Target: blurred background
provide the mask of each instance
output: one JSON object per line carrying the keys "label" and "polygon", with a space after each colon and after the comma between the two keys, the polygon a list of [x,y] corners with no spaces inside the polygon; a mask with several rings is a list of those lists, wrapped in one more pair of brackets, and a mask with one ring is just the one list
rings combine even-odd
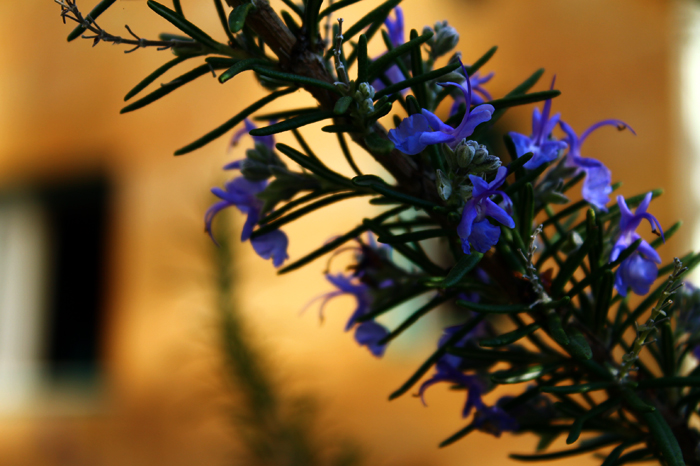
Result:
{"label": "blurred background", "polygon": [[[250,141],[227,153],[228,136],[184,157],[173,158],[172,152],[202,135],[261,97],[263,91],[248,73],[224,85],[204,77],[144,109],[119,116],[124,96],[136,83],[168,59],[170,53],[144,49],[125,56],[123,47],[80,40],[64,42],[73,25],[62,25],[59,6],[50,1],[3,1],[0,19],[0,185],[0,463],[4,465],[161,465],[288,464],[250,460],[250,430],[241,429],[247,414],[256,387],[237,376],[236,355],[255,354],[257,381],[280,405],[279,425],[305,431],[305,442],[323,458],[293,464],[347,464],[396,465],[508,465],[507,452],[533,452],[537,438],[505,435],[504,441],[479,432],[443,450],[437,443],[465,425],[460,415],[464,394],[439,387],[428,393],[428,408],[409,395],[388,403],[386,396],[404,381],[433,349],[444,321],[428,316],[422,326],[393,343],[382,361],[373,357],[342,330],[353,305],[351,297],[329,303],[322,327],[315,307],[299,316],[308,301],[331,288],[321,275],[327,265],[323,258],[294,273],[277,277],[272,266],[237,241],[244,217],[230,214],[217,228],[231,242],[218,252],[203,231],[203,213],[214,200],[208,189],[226,180],[220,166],[242,156]],[[497,72],[487,88],[498,98],[542,66],[548,71],[536,90],[545,89],[554,73],[562,94],[553,105],[578,132],[603,118],[619,118],[629,123],[638,134],[601,129],[585,143],[584,155],[601,159],[624,184],[619,192],[628,196],[662,186],[667,192],[650,208],[665,228],[681,217],[685,228],[661,251],[665,261],[700,245],[697,213],[700,167],[700,4],[687,0],[531,0],[408,0],[403,3],[407,27],[419,29],[446,18],[462,34],[458,48],[469,63],[497,44],[500,50],[483,70]],[[315,213],[285,229],[290,238],[289,256],[298,258],[332,236],[347,231],[373,210],[361,200],[349,200],[340,208]],[[98,22],[108,32],[126,35],[125,23],[144,38],[175,30],[138,0],[119,0]],[[182,0],[187,16],[221,41],[224,37],[212,2]],[[310,127],[303,129],[316,152],[336,170],[349,173],[330,136]],[[513,109],[500,126],[529,134],[531,107]],[[300,92],[269,105],[266,110],[312,105],[311,97]],[[378,1],[366,0],[343,11],[350,25]],[[221,343],[228,330],[254,345],[236,349]],[[376,167],[352,148],[364,170]],[[222,310],[235,311],[236,321],[222,320]],[[78,4],[86,14],[96,1],[82,0]],[[232,270],[222,266],[226,254],[233,255]],[[578,464],[600,464],[592,457],[580,459]],[[184,68],[168,74],[163,81],[177,77]],[[401,321],[401,310],[385,324]],[[232,290],[223,285],[234,275]],[[332,268],[342,270],[343,257]]]}

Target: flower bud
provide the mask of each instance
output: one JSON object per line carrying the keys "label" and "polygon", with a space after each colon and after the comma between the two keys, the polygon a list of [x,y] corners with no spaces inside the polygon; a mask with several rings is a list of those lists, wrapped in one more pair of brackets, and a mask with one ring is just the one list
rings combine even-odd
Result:
{"label": "flower bud", "polygon": [[465,168],[471,164],[474,158],[476,149],[478,148],[478,144],[474,141],[467,141],[463,140],[456,146],[455,150],[455,154],[457,163],[461,168]]}
{"label": "flower bud", "polygon": [[359,103],[360,111],[364,114],[368,114],[374,112],[375,108],[372,99],[367,98],[362,101]]}
{"label": "flower bud", "polygon": [[374,88],[370,84],[366,82],[363,82],[359,84],[358,88],[358,92],[361,94],[362,98],[367,99],[365,98],[373,99],[375,95],[375,91]]}
{"label": "flower bud", "polygon": [[583,243],[581,236],[575,231],[570,231],[567,238],[562,245],[561,250],[564,254],[569,254],[577,250]]}
{"label": "flower bud", "polygon": [[439,168],[436,172],[438,193],[441,198],[445,201],[449,199],[452,193],[452,184],[448,177],[442,172]]}
{"label": "flower bud", "polygon": [[[488,150],[487,150],[486,146],[482,145],[478,145],[478,146],[475,150],[474,157],[472,161],[475,164],[481,164],[485,162],[489,156]],[[473,140],[468,142],[472,142],[476,144]]]}
{"label": "flower bud", "polygon": [[455,151],[450,148],[449,146],[445,145],[443,145],[443,152],[445,155],[445,159],[450,170],[455,170],[458,166]]}
{"label": "flower bud", "polygon": [[497,170],[502,164],[501,160],[497,157],[492,155],[488,155],[483,162],[478,164],[474,163],[470,166],[469,171],[476,174],[489,172]]}
{"label": "flower bud", "polygon": [[432,48],[432,52],[435,57],[439,57],[444,55],[451,51],[457,44],[459,40],[459,35],[456,29],[448,25],[446,21],[435,25],[436,36],[434,38],[434,44]]}

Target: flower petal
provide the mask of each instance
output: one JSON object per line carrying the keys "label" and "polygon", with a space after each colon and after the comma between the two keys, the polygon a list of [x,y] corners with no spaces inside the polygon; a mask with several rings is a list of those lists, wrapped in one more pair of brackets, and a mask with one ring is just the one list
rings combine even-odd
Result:
{"label": "flower petal", "polygon": [[471,233],[468,239],[469,241],[476,251],[483,253],[487,252],[495,245],[496,245],[499,239],[501,231],[499,227],[493,225],[486,219],[478,222],[474,222]]}

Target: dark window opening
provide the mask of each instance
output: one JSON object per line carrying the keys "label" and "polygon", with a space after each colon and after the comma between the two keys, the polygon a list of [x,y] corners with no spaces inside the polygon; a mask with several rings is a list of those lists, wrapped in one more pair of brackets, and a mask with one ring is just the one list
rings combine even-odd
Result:
{"label": "dark window opening", "polygon": [[41,191],[41,198],[45,208],[50,237],[51,265],[49,272],[49,291],[45,355],[49,373],[54,381],[93,382],[99,373],[100,357],[100,338],[105,278],[104,262],[108,187],[104,180],[92,181],[51,186]]}

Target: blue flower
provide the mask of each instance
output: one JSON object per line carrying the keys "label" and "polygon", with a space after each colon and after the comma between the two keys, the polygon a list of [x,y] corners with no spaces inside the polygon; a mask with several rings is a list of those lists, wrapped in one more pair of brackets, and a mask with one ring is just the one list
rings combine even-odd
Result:
{"label": "blue flower", "polygon": [[[532,153],[533,157],[528,162],[523,165],[526,169],[535,169],[544,163],[553,161],[558,158],[560,151],[568,147],[565,142],[556,140],[551,138],[551,133],[558,123],[561,115],[558,113],[550,117],[551,107],[551,99],[546,100],[541,115],[538,108],[533,109],[532,124],[532,133],[530,137],[514,132],[510,132],[509,134],[515,146],[517,156],[520,157],[527,153]],[[555,76],[552,81],[550,89],[554,89]]]}
{"label": "blue flower", "polygon": [[397,6],[392,10],[394,13],[395,19],[392,20],[389,15],[385,20],[384,24],[387,29],[392,46],[397,47],[404,43],[404,15],[401,7]]}
{"label": "blue flower", "polygon": [[[398,6],[393,9],[395,19],[392,20],[389,16],[385,19],[384,24],[387,29],[391,44],[394,48],[405,43],[404,22],[403,10]],[[406,79],[397,64],[393,64],[385,73],[385,74],[390,83],[394,84],[402,81]],[[384,89],[385,85],[381,79],[377,79],[372,82],[372,85],[376,91]]]}
{"label": "blue flower", "polygon": [[307,306],[319,299],[322,299],[320,310],[321,319],[323,319],[323,311],[327,302],[336,297],[344,295],[350,295],[354,297],[356,301],[356,308],[346,324],[345,331],[355,328],[355,340],[362,346],[366,346],[375,357],[382,357],[386,349],[386,344],[379,345],[379,341],[389,334],[386,328],[372,320],[358,323],[358,319],[370,312],[373,300],[370,287],[354,278],[352,275],[334,274],[326,274],[326,279],[338,289],[325,294],[311,301]]}
{"label": "blue flower", "polygon": [[[462,411],[462,417],[467,417],[473,409],[475,409],[474,422],[475,427],[498,436],[503,431],[515,431],[518,427],[517,422],[498,405],[490,407],[483,402],[482,396],[488,387],[483,378],[476,375],[466,375],[459,369],[464,360],[458,356],[447,354],[440,358],[436,364],[436,371],[433,376],[422,384],[419,390],[419,395],[425,406],[424,394],[427,389],[437,383],[446,382],[462,386],[467,389],[467,398]],[[483,335],[484,330],[481,324],[465,335],[454,347],[460,348],[465,346]],[[447,342],[462,326],[447,327],[438,343],[438,347],[443,347]]]}
{"label": "blue flower", "polygon": [[509,399],[509,397],[503,397],[492,407],[484,406],[475,413],[473,424],[476,428],[483,432],[489,433],[499,438],[502,432],[516,432],[519,426],[517,421],[500,406],[502,402]]}
{"label": "blue flower", "polygon": [[[229,144],[229,149],[237,145],[242,137],[249,134],[249,132],[257,128],[247,117],[244,121],[244,127],[235,132]],[[275,139],[273,135],[269,135],[267,136],[251,136],[256,144],[258,143],[263,145],[273,152],[275,145]],[[235,168],[239,168],[238,166],[234,167],[230,166],[233,164],[229,164],[223,168],[225,169]],[[269,122],[272,124],[276,123],[276,119]]]}
{"label": "blue flower", "polygon": [[636,135],[633,129],[623,121],[614,119],[609,119],[596,123],[583,132],[579,138],[575,131],[568,124],[563,121],[559,122],[561,128],[567,135],[567,142],[569,146],[569,150],[566,161],[567,165],[578,169],[577,173],[581,171],[585,172],[586,176],[584,181],[582,190],[583,198],[591,204],[603,212],[607,211],[606,205],[609,201],[609,195],[612,191],[611,182],[611,171],[601,162],[591,158],[586,158],[581,156],[581,146],[587,137],[594,131],[603,126],[609,125],[618,127],[621,130],[626,128]]}
{"label": "blue flower", "polygon": [[478,252],[485,253],[498,242],[500,235],[500,228],[490,223],[486,217],[490,217],[509,228],[514,228],[515,224],[510,214],[490,199],[491,195],[500,195],[509,212],[512,208],[512,202],[508,195],[498,189],[503,183],[507,175],[507,167],[499,167],[495,178],[490,184],[475,175],[468,175],[473,185],[472,197],[464,207],[461,220],[457,228],[457,232],[461,239],[464,253],[470,254],[470,243]]}
{"label": "blue flower", "polygon": [[[657,277],[658,273],[656,264],[661,263],[661,258],[651,245],[643,239],[637,250],[620,264],[615,275],[615,287],[622,296],[627,296],[627,289],[631,288],[634,293],[640,295],[645,295]],[[623,197],[618,195],[617,200],[621,215],[620,222],[620,234],[611,252],[610,261],[614,261],[619,257],[620,253],[641,237],[635,230],[645,218],[650,224],[653,232],[659,234],[663,237],[663,231],[657,219],[652,215],[646,212],[652,197],[652,193],[648,193],[642,202],[637,208],[634,214],[629,210]]]}
{"label": "blue flower", "polygon": [[[215,216],[222,210],[228,207],[235,206],[241,213],[246,214],[247,218],[242,231],[241,238],[242,243],[249,240],[253,231],[259,220],[264,202],[256,196],[267,187],[267,180],[259,181],[252,181],[242,177],[236,177],[225,184],[224,189],[216,187],[211,190],[214,195],[221,199],[210,207],[205,214],[205,231],[211,236],[212,240],[216,243],[212,230],[212,223]],[[287,253],[288,239],[285,233],[280,230],[276,230],[253,239],[251,243],[256,253],[265,260],[272,259],[274,267],[280,267],[288,257]],[[247,119],[244,128],[235,134],[232,144],[236,144],[242,135],[246,134],[256,127]],[[269,137],[255,137],[255,142],[263,144],[271,150],[274,148],[274,140]],[[242,159],[228,164],[223,168],[228,170],[241,168]]]}
{"label": "blue flower", "polygon": [[[472,95],[470,80],[466,80],[467,87],[453,82],[437,83],[441,86],[455,86],[463,93],[466,104],[466,111],[460,124],[455,128],[443,123],[435,114],[423,108],[420,114],[415,114],[403,120],[398,127],[389,131],[388,136],[397,149],[409,155],[415,155],[421,152],[429,145],[443,143],[453,147],[461,141],[472,134],[477,125],[491,119],[494,107],[488,104],[484,104],[471,109]],[[465,70],[464,75],[468,76]]]}
{"label": "blue flower", "polygon": [[[263,202],[255,196],[266,188],[267,181],[253,182],[242,177],[238,177],[226,183],[224,189],[216,187],[212,189],[212,193],[221,199],[210,207],[205,214],[205,231],[211,236],[212,240],[216,243],[212,230],[212,222],[217,213],[230,206],[234,206],[244,214],[248,215],[242,231],[241,238],[242,243],[249,240],[255,226],[259,220]],[[280,267],[288,257],[287,253],[288,241],[287,235],[278,229],[264,235],[252,239],[251,243],[256,253],[265,260],[272,258],[274,267]]]}
{"label": "blue flower", "polygon": [[[482,77],[478,71],[469,77],[469,79],[472,91],[472,104],[479,105],[487,101],[493,100],[491,94],[481,85],[490,81],[496,73],[492,72]],[[450,116],[457,114],[462,104],[465,104],[465,99],[463,94],[459,94],[454,100],[453,104],[450,111]]]}
{"label": "blue flower", "polygon": [[[431,386],[437,383],[443,382],[447,382],[463,386],[468,389],[467,398],[462,411],[462,417],[467,417],[474,407],[480,408],[484,406],[481,396],[487,387],[482,378],[477,376],[464,374],[460,369],[463,359],[458,356],[447,353],[438,359],[436,366],[436,371],[433,376],[422,384],[419,390],[419,395],[424,405],[426,404],[424,397],[425,391]],[[461,338],[454,346],[458,348],[462,348],[485,332],[484,331],[483,321],[474,329]],[[458,325],[446,328],[438,342],[438,348],[443,347],[452,336],[464,326]]]}

